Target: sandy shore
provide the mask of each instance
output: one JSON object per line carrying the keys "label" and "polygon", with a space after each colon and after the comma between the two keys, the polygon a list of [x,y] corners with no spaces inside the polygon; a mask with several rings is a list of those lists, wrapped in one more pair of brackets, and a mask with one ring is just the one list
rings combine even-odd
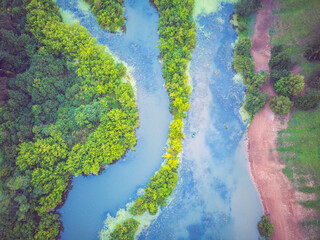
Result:
{"label": "sandy shore", "polygon": [[[285,240],[304,239],[303,229],[300,223],[305,217],[306,212],[304,208],[296,202],[298,194],[293,188],[292,184],[282,172],[282,170],[285,166],[280,162],[280,154],[276,151],[277,145],[277,132],[286,127],[290,116],[288,115],[284,120],[284,124],[281,124],[281,120],[275,116],[269,107],[269,100],[260,113],[256,114],[248,130],[248,148],[251,174],[255,185],[258,189],[264,210],[271,214],[270,219],[274,226],[275,230],[272,239],[275,240]],[[252,40],[253,44],[251,51],[255,64],[256,73],[263,69],[269,71],[268,63],[270,58],[271,45],[269,45],[270,37],[268,33],[272,23],[272,8],[273,0],[263,0],[263,7],[258,11],[254,33]],[[276,96],[269,79],[267,85],[262,88],[262,92],[269,92],[269,98]]]}

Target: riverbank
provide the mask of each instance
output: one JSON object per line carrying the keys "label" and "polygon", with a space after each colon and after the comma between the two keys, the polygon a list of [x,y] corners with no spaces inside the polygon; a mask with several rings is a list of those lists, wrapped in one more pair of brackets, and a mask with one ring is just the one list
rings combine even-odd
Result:
{"label": "riverbank", "polygon": [[[262,111],[256,114],[248,130],[248,146],[250,169],[253,180],[259,192],[264,211],[270,213],[270,220],[274,226],[274,233],[272,239],[279,239],[283,240],[290,239],[304,239],[303,230],[300,223],[305,217],[306,210],[296,202],[298,195],[291,183],[283,173],[284,164],[280,162],[280,153],[276,151],[277,145],[278,131],[286,128],[288,122],[290,118],[290,114],[283,119],[276,117],[269,107],[269,100],[276,95],[273,89],[269,78],[267,83],[261,90],[269,93],[269,98]],[[252,47],[251,52],[255,65],[255,72],[263,70],[269,71],[268,63],[271,55],[270,53],[271,49],[269,32],[272,22],[272,9],[273,1],[267,0],[262,1],[263,6],[257,13],[256,23],[252,40]]]}

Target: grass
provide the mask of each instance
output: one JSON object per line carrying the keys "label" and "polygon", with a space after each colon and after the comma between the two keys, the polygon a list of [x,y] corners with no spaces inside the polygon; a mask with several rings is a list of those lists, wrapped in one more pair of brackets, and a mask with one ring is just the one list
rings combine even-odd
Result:
{"label": "grass", "polygon": [[[281,0],[280,2],[281,6],[281,10],[274,10],[272,14],[280,16],[281,22],[284,30],[278,30],[276,34],[274,27],[270,30],[273,36],[272,41],[273,44],[282,44],[290,48],[293,61],[297,63],[303,67],[301,73],[307,77],[311,76],[314,72],[320,70],[320,65],[313,63],[309,62],[304,58],[302,57],[304,50],[304,46],[311,42],[320,37],[320,30],[319,26],[320,20],[320,0]],[[278,20],[277,19],[277,25],[279,27]]]}
{"label": "grass", "polygon": [[[314,193],[317,197],[315,200],[300,202],[302,206],[315,209],[320,217],[320,139],[320,108],[313,111],[295,111],[288,125],[288,128],[279,132],[279,152],[281,152],[281,159],[286,162],[286,166],[283,170],[283,173],[292,181],[296,189],[305,193]],[[318,224],[314,225],[319,229],[319,220],[311,221]]]}

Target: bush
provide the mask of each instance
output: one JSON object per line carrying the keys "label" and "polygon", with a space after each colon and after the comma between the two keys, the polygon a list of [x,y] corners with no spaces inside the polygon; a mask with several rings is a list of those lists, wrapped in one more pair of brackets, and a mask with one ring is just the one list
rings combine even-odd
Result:
{"label": "bush", "polygon": [[308,93],[302,96],[295,99],[294,104],[295,107],[300,110],[308,110],[316,107],[317,106],[320,99],[320,92],[315,89],[311,89]]}
{"label": "bush", "polygon": [[268,93],[261,93],[260,90],[256,89],[254,90],[248,90],[246,94],[246,97],[244,105],[244,109],[252,116],[259,112],[261,109],[266,103],[268,97]]}
{"label": "bush", "polygon": [[289,71],[286,69],[281,69],[279,70],[272,70],[270,75],[271,81],[271,82],[273,85],[282,78],[284,77],[288,77],[290,75],[290,71]]}
{"label": "bush", "polygon": [[317,40],[317,41],[307,46],[305,50],[304,55],[307,59],[307,60],[312,61],[319,61],[320,59],[320,39]]}
{"label": "bush", "polygon": [[233,60],[233,64],[234,68],[237,73],[241,73],[243,78],[245,79],[254,75],[254,64],[251,58],[243,55],[236,55]]}
{"label": "bush", "polygon": [[275,91],[279,94],[289,97],[291,96],[295,96],[304,89],[304,77],[299,75],[295,76],[291,74],[288,77],[282,78],[274,85]]}
{"label": "bush", "polygon": [[274,46],[271,50],[271,58],[269,62],[269,66],[271,70],[281,70],[285,69],[289,70],[292,66],[292,64],[291,60],[289,56],[288,50],[284,50],[286,49],[281,45],[276,45],[278,46]]}
{"label": "bush", "polygon": [[282,96],[276,96],[278,97],[273,97],[270,101],[270,108],[275,114],[275,115],[279,116],[283,114],[288,114],[290,110],[293,105],[293,104],[288,97]]}
{"label": "bush", "polygon": [[234,48],[234,53],[235,55],[239,55],[250,56],[250,50],[252,47],[252,43],[250,38],[244,37],[245,38],[240,38],[237,42]]}
{"label": "bush", "polygon": [[261,0],[240,0],[239,2],[235,3],[234,7],[235,9],[235,13],[239,15],[240,16],[245,16],[257,11],[261,6]]}
{"label": "bush", "polygon": [[257,74],[255,74],[251,77],[246,78],[244,81],[244,83],[248,88],[253,89],[257,89],[261,87],[266,83],[266,79],[268,78],[269,74],[266,72],[261,72]]}
{"label": "bush", "polygon": [[259,234],[267,239],[269,239],[271,237],[274,230],[272,223],[270,223],[268,216],[263,216],[259,222],[258,223],[258,228]]}
{"label": "bush", "polygon": [[139,222],[136,220],[132,218],[129,218],[122,223],[117,225],[115,230],[111,233],[111,240],[133,240],[134,238],[135,233],[139,225]]}
{"label": "bush", "polygon": [[310,77],[308,81],[307,82],[309,87],[313,88],[320,89],[320,72],[317,72],[317,73]]}

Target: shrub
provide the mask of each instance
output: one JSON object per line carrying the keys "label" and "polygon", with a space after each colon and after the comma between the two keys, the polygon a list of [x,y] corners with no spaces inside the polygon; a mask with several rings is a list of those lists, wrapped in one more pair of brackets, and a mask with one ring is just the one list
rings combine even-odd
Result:
{"label": "shrub", "polygon": [[272,70],[270,76],[271,82],[273,85],[282,78],[284,77],[288,77],[290,75],[290,71],[289,71],[285,69],[282,69],[278,70]]}
{"label": "shrub", "polygon": [[308,93],[302,96],[295,99],[294,104],[295,107],[300,110],[308,110],[316,107],[317,106],[320,99],[320,92],[315,89],[311,89]]}
{"label": "shrub", "polygon": [[286,51],[282,45],[276,45],[278,46],[274,46],[271,51],[271,58],[269,62],[269,66],[271,70],[277,69],[275,70],[289,69],[292,67],[292,63],[290,57],[287,49]]}
{"label": "shrub", "polygon": [[269,74],[266,72],[261,72],[257,74],[255,74],[251,77],[249,77],[244,80],[244,84],[249,88],[253,89],[257,89],[261,87],[266,83],[266,79],[268,78]]}
{"label": "shrub", "polygon": [[307,46],[304,52],[304,56],[310,61],[319,61],[320,59],[320,39],[317,40],[317,41]]}
{"label": "shrub", "polygon": [[283,114],[288,114],[290,110],[293,105],[293,104],[288,97],[282,96],[276,96],[278,97],[273,97],[270,101],[270,108],[275,114],[275,115],[279,116]]}
{"label": "shrub", "polygon": [[239,2],[235,3],[234,8],[235,6],[235,13],[239,15],[240,16],[245,16],[257,11],[261,6],[261,0],[240,0]]}
{"label": "shrub", "polygon": [[237,42],[234,48],[234,53],[235,55],[239,55],[250,56],[250,50],[252,47],[252,43],[250,38],[244,37],[245,38],[240,38]]}
{"label": "shrub", "polygon": [[248,30],[248,23],[247,25],[246,21],[242,20],[239,20],[239,25],[238,23],[237,32],[239,36],[239,33],[243,32],[247,30]]}
{"label": "shrub", "polygon": [[122,223],[117,225],[115,229],[111,234],[111,240],[133,240],[134,238],[135,233],[139,225],[139,222],[136,220],[132,218],[129,218]]}
{"label": "shrub", "polygon": [[291,74],[288,77],[282,78],[274,85],[275,91],[279,94],[289,97],[291,96],[295,96],[304,89],[304,77],[299,75],[295,76]]}
{"label": "shrub", "polygon": [[246,97],[244,105],[244,109],[252,116],[259,112],[266,102],[268,97],[268,93],[261,93],[260,90],[256,89],[254,90],[248,90],[246,94]]}
{"label": "shrub", "polygon": [[258,223],[258,228],[259,234],[267,239],[269,239],[271,237],[274,230],[272,223],[270,223],[268,216],[263,216],[259,222]]}
{"label": "shrub", "polygon": [[310,77],[307,82],[309,87],[313,88],[320,89],[320,72],[317,72],[317,73]]}
{"label": "shrub", "polygon": [[251,58],[243,55],[236,55],[233,60],[233,64],[234,68],[237,73],[241,73],[244,79],[251,77],[254,75],[254,64]]}

